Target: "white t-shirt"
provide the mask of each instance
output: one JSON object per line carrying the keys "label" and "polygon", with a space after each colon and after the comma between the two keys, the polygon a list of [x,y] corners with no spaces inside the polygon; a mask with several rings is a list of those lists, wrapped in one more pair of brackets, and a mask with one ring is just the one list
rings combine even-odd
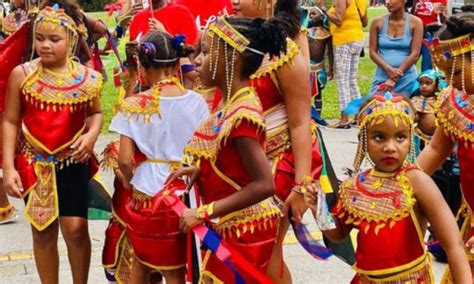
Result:
{"label": "white t-shirt", "polygon": [[[130,138],[134,141],[139,150],[149,159],[173,161],[181,161],[184,148],[201,122],[208,117],[209,113],[207,104],[201,95],[195,92],[188,90],[184,95],[173,97],[168,97],[160,96],[159,101],[161,120],[158,114],[152,114],[150,122],[144,122],[143,118],[144,114],[132,114],[132,116],[119,112],[112,120],[109,130],[113,131]],[[137,167],[130,183],[138,190],[152,197],[163,188],[164,182],[170,173],[169,165],[160,163],[144,162]]]}

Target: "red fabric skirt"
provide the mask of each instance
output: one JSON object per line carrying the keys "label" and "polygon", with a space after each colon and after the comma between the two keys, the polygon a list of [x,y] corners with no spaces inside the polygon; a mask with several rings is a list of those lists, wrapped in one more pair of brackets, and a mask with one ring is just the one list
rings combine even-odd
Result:
{"label": "red fabric skirt", "polygon": [[109,220],[109,224],[105,232],[105,240],[103,249],[102,254],[102,263],[104,267],[108,268],[112,268],[116,267],[119,256],[120,250],[121,241],[125,234],[125,227],[121,224],[113,217]]}
{"label": "red fabric skirt", "polygon": [[[281,202],[285,202],[291,191],[294,185],[295,175],[295,162],[293,153],[291,147],[284,151],[281,157],[277,162],[275,174],[274,178],[275,180],[275,185],[276,189],[275,194]],[[313,180],[318,180],[323,166],[321,154],[320,154],[318,141],[316,137],[314,137],[312,147],[312,159],[311,176]]]}
{"label": "red fabric skirt", "polygon": [[[267,229],[257,230],[252,234],[249,229],[239,237],[235,237],[225,239],[226,243],[233,249],[241,254],[246,260],[263,273],[266,274],[267,267],[271,256],[276,239],[277,226],[267,226]],[[201,276],[204,283],[209,283],[212,279],[215,282],[221,281],[225,284],[236,283],[233,271],[213,254],[209,251],[206,251],[203,256],[202,274]],[[256,283],[255,279],[237,266],[236,268],[244,279],[246,283]]]}
{"label": "red fabric skirt", "polygon": [[105,237],[104,246],[102,254],[102,263],[104,267],[111,268],[116,266],[119,257],[121,241],[125,234],[127,215],[127,203],[131,196],[132,190],[125,188],[119,180],[115,177],[114,182],[114,188],[115,190],[112,199],[113,216],[110,218],[109,224],[105,232]]}
{"label": "red fabric skirt", "polygon": [[[127,218],[127,229],[126,233],[132,245],[136,258],[143,264],[151,268],[159,270],[174,270],[185,266],[186,260],[187,236],[179,228],[179,216],[158,196],[143,198],[144,194],[137,193],[143,197],[138,198],[134,195],[127,204],[128,215]],[[169,186],[168,189],[184,189],[185,185],[183,181],[179,180]],[[136,191],[132,194],[136,195]]]}

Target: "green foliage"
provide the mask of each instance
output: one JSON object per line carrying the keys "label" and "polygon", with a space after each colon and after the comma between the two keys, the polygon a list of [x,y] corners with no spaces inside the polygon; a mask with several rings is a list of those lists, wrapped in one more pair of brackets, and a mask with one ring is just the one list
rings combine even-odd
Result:
{"label": "green foliage", "polygon": [[104,9],[105,4],[113,2],[115,2],[115,0],[78,0],[80,7],[86,12],[92,12],[103,11]]}

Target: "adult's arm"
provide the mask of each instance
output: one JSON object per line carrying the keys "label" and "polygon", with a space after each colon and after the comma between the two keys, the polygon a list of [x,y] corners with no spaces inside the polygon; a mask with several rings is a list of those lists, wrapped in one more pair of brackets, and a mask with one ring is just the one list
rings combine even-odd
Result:
{"label": "adult's arm", "polygon": [[[345,11],[348,5],[347,0],[335,0],[335,6],[336,10],[335,14],[328,12],[327,15],[330,21],[334,23],[335,25],[339,27],[342,25],[344,18]],[[357,0],[353,0],[351,1],[355,1]]]}

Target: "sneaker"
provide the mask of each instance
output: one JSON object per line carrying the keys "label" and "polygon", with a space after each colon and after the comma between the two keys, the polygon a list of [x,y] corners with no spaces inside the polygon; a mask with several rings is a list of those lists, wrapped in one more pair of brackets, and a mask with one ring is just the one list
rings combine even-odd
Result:
{"label": "sneaker", "polygon": [[3,224],[9,223],[15,221],[18,217],[18,215],[16,210],[11,204],[4,208],[0,208],[0,225]]}

